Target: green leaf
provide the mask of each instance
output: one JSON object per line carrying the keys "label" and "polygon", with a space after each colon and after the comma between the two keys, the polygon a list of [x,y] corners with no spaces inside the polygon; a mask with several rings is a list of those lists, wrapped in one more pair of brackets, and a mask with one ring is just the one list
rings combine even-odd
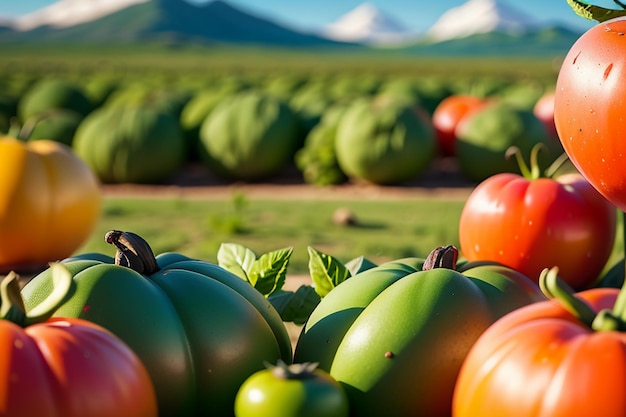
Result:
{"label": "green leaf", "polygon": [[285,282],[289,261],[293,251],[293,247],[289,247],[278,250],[272,251],[262,255],[259,259],[254,262],[248,272],[249,280],[257,290],[266,297],[282,287]]}
{"label": "green leaf", "polygon": [[345,263],[345,265],[351,273],[351,277],[359,273],[369,269],[377,266],[375,263],[367,259],[363,255],[353,259]]}
{"label": "green leaf", "polygon": [[295,292],[280,290],[271,295],[268,299],[280,315],[283,321],[288,322],[292,322],[298,325],[304,324],[308,319],[312,312],[317,306],[322,299],[311,285],[302,285]]}
{"label": "green leaf", "polygon": [[318,251],[310,246],[308,247],[309,257],[309,270],[314,286],[315,290],[319,296],[323,298],[329,292],[338,285],[350,277],[351,273],[347,267],[335,258],[331,256]]}
{"label": "green leaf", "polygon": [[613,1],[623,9],[621,10],[616,10],[588,4],[578,0],[567,0],[567,2],[577,15],[578,15],[589,20],[594,20],[598,22],[603,22],[621,16],[626,16],[626,5],[620,1],[616,0]]}
{"label": "green leaf", "polygon": [[249,276],[249,272],[256,260],[256,254],[251,250],[241,245],[232,243],[222,243],[217,254],[218,265],[227,270],[233,273],[254,286],[256,282],[252,282]]}

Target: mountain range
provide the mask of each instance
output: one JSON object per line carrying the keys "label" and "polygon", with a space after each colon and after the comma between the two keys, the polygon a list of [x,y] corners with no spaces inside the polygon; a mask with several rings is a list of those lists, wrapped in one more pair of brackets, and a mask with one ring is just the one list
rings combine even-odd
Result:
{"label": "mountain range", "polygon": [[449,9],[425,34],[413,34],[400,22],[369,3],[365,3],[316,32],[305,32],[290,28],[285,24],[254,15],[222,0],[216,0],[202,4],[192,4],[182,0],[61,0],[51,5],[12,21],[0,21],[0,43],[39,43],[43,42],[78,43],[190,42],[204,44],[256,45],[282,47],[348,47],[360,50],[383,47],[407,53],[444,55],[517,54],[564,54],[581,33],[558,25],[541,23],[501,0],[469,0],[461,6]]}
{"label": "mountain range", "polygon": [[[102,6],[94,10],[82,7],[87,3],[91,6],[98,1],[74,0],[62,0],[54,4],[24,17],[0,31],[0,42],[67,42],[122,43],[152,41],[178,42],[251,44],[285,46],[328,46],[339,44],[329,39],[288,29],[280,24],[248,14],[221,0],[217,0],[201,5],[192,4],[182,0],[114,0],[118,7]],[[112,0],[98,0],[104,5]]]}

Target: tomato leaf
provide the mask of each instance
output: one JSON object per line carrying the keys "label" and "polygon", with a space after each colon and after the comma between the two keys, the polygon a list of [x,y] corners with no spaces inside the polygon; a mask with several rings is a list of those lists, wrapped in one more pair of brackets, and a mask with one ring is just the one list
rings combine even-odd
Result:
{"label": "tomato leaf", "polygon": [[[580,16],[589,20],[594,20],[598,22],[603,22],[621,16],[626,16],[626,10],[616,10],[588,4],[578,0],[566,0],[575,13]],[[624,4],[618,0],[614,0],[622,9],[626,8]]]}
{"label": "tomato leaf", "polygon": [[290,291],[278,290],[267,298],[280,315],[283,321],[300,325],[304,324],[312,312],[317,306],[322,299],[311,285],[302,285],[294,292]]}
{"label": "tomato leaf", "polygon": [[329,255],[323,253],[309,246],[308,248],[309,256],[309,270],[314,286],[315,290],[319,296],[323,298],[329,292],[339,284],[347,279],[351,277],[351,272],[345,265],[335,258]]}
{"label": "tomato leaf", "polygon": [[358,257],[353,259],[345,263],[345,265],[349,270],[352,276],[356,275],[356,274],[377,266],[377,265],[363,256]]}
{"label": "tomato leaf", "polygon": [[290,247],[269,252],[263,255],[251,265],[248,271],[248,279],[259,292],[267,297],[277,290],[282,288],[285,282],[289,261],[294,248]]}
{"label": "tomato leaf", "polygon": [[254,286],[256,282],[252,282],[249,276],[249,272],[256,259],[256,254],[251,250],[241,245],[232,243],[222,243],[217,253],[218,265],[240,277]]}

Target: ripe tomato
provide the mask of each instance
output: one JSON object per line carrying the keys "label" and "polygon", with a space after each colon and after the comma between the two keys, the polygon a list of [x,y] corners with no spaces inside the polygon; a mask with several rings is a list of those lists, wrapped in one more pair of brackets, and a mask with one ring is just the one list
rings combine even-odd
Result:
{"label": "ripe tomato", "polygon": [[623,392],[626,388],[626,360],[623,303],[618,302],[619,290],[612,288],[596,288],[576,293],[557,283],[551,283],[546,274],[542,279],[542,286],[554,299],[522,307],[505,316],[485,331],[473,346],[464,362],[455,387],[452,417],[487,417],[512,416],[521,417],[552,416],[584,417],[591,416],[624,416]]}
{"label": "ripe tomato", "polygon": [[459,229],[461,252],[470,261],[487,260],[501,263],[519,271],[536,281],[543,269],[558,266],[563,279],[576,289],[582,289],[595,281],[611,254],[616,233],[616,211],[579,173],[569,173],[556,178],[545,178],[529,179],[513,173],[495,174],[478,185],[467,200],[461,214]]}
{"label": "ripe tomato", "polygon": [[557,130],[564,149],[574,164],[592,185],[611,202],[622,210],[626,210],[626,164],[623,159],[626,154],[626,142],[623,137],[626,130],[624,99],[626,90],[626,17],[620,17],[596,25],[583,34],[572,46],[563,63],[558,76],[555,97],[555,121]]}
{"label": "ripe tomato", "polygon": [[485,103],[485,99],[470,95],[461,94],[457,94],[448,97],[441,101],[434,111],[432,118],[432,122],[436,132],[439,151],[442,156],[455,156],[455,151],[456,137],[455,133],[456,127],[462,118],[469,112],[479,107]]}
{"label": "ripe tomato", "polygon": [[235,417],[347,417],[349,413],[348,399],[341,385],[325,371],[316,368],[317,364],[313,363],[294,364],[288,366],[283,362],[279,362],[278,366],[259,371],[250,376],[242,385],[237,395],[235,403]]}
{"label": "ripe tomato", "polygon": [[536,117],[541,120],[545,127],[548,133],[551,138],[557,138],[558,136],[556,130],[554,119],[554,97],[555,95],[553,91],[550,91],[543,94],[535,104],[533,108],[533,112]]}

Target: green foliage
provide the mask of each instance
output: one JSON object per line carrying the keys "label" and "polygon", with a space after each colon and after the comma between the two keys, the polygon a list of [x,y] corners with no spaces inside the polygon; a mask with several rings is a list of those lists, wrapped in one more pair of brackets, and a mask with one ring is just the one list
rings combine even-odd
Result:
{"label": "green foliage", "polygon": [[414,179],[428,168],[435,157],[436,143],[434,129],[422,110],[401,100],[390,99],[387,95],[374,98],[355,101],[347,108],[338,126],[335,141],[335,150],[339,166],[350,178],[382,185],[397,184]]}
{"label": "green foliage", "polygon": [[262,294],[267,297],[283,287],[286,277],[289,260],[293,251],[292,247],[272,251],[265,253],[258,258],[256,254],[250,249],[239,244],[231,243],[223,243],[220,247],[217,254],[218,264],[243,279],[249,283]]}
{"label": "green foliage", "polygon": [[351,272],[346,266],[333,256],[321,252],[310,246],[308,247],[309,257],[309,269],[311,277],[315,285],[315,290],[322,298],[330,292],[334,288],[342,282],[351,277]]}
{"label": "green foliage", "polygon": [[106,106],[98,109],[88,115],[78,127],[74,137],[73,147],[75,152],[87,163],[102,182],[109,183],[160,183],[168,179],[180,170],[184,162],[185,154],[185,145],[177,120],[170,114],[148,107],[126,106]]}
{"label": "green foliage", "polygon": [[62,109],[74,111],[82,116],[87,115],[92,109],[92,104],[82,89],[72,82],[63,78],[50,77],[38,80],[35,84],[28,88],[18,102],[17,113],[21,122],[25,123],[30,119],[44,112],[54,109]]}
{"label": "green foliage", "polygon": [[210,170],[220,177],[252,181],[263,179],[275,174],[291,162],[294,154],[300,144],[298,119],[286,103],[268,94],[257,91],[246,91],[221,101],[200,126],[200,158]]}
{"label": "green foliage", "polygon": [[626,4],[618,0],[614,0],[615,4],[622,8],[620,10],[610,9],[585,3],[577,0],[567,0],[568,3],[576,13],[580,16],[590,20],[595,20],[599,22],[603,22],[614,18],[626,15]]}
{"label": "green foliage", "polygon": [[342,116],[345,111],[346,105],[342,104],[336,104],[325,111],[320,121],[309,133],[306,137],[303,147],[298,150],[295,156],[295,163],[302,173],[306,183],[323,186],[336,184],[340,184],[346,180],[346,176],[339,166],[336,156],[335,149],[335,142],[337,127]]}

